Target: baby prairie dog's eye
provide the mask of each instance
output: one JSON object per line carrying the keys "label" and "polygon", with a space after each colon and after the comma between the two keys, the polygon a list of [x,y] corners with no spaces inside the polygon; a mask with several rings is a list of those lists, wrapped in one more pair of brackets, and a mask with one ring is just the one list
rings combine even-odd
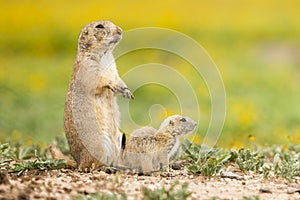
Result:
{"label": "baby prairie dog's eye", "polygon": [[95,28],[99,29],[103,29],[105,27],[101,24],[98,24]]}
{"label": "baby prairie dog's eye", "polygon": [[183,116],[183,118],[180,118],[181,123],[182,122],[186,122],[186,120]]}

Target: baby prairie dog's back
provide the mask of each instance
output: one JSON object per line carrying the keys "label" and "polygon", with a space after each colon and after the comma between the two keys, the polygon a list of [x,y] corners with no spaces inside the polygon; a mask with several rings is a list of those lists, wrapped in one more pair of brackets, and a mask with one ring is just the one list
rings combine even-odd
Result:
{"label": "baby prairie dog's back", "polygon": [[186,134],[191,133],[195,128],[197,123],[188,117],[184,117],[179,115],[174,115],[165,119],[160,126],[161,127],[157,130],[152,127],[144,127],[136,130],[132,132],[132,133],[127,141],[123,156],[124,164],[130,167],[136,168],[140,168],[144,172],[154,171],[158,170],[163,166],[167,166],[169,161],[170,157],[176,153],[179,147],[179,137]]}
{"label": "baby prairie dog's back", "polygon": [[130,134],[130,137],[146,137],[154,135],[157,131],[158,130],[154,128],[149,126],[145,126],[147,127],[143,127],[135,130]]}

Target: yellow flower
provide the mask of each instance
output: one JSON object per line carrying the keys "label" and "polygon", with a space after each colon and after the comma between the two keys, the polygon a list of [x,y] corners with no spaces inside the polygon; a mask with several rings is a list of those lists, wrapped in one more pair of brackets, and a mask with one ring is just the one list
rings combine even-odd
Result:
{"label": "yellow flower", "polygon": [[251,142],[255,140],[255,137],[254,136],[250,134],[251,135],[248,135],[249,142],[250,140]]}
{"label": "yellow flower", "polygon": [[32,146],[33,144],[33,143],[32,139],[27,139],[26,144],[28,146]]}
{"label": "yellow flower", "polygon": [[229,145],[231,147],[229,148],[240,149],[244,147],[244,145],[242,143],[238,142],[234,142]]}
{"label": "yellow flower", "polygon": [[13,141],[17,141],[21,139],[22,137],[22,133],[21,132],[17,130],[13,130],[11,134],[11,138]]}

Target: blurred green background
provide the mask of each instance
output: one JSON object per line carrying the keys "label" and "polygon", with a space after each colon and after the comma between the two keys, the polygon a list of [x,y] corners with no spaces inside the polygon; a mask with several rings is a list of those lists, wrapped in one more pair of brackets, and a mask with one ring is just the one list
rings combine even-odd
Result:
{"label": "blurred green background", "polygon": [[[63,133],[63,112],[66,93],[76,52],[77,38],[82,27],[89,22],[107,18],[125,30],[142,27],[164,27],[184,33],[194,39],[206,49],[218,67],[226,88],[227,98],[227,113],[225,125],[218,145],[226,147],[242,147],[253,143],[262,144],[284,144],[300,142],[300,15],[300,1],[294,0],[240,1],[236,0],[220,1],[136,1],[89,1],[65,1],[1,0],[0,37],[0,142],[9,139],[20,139],[25,141],[48,143],[57,135]],[[192,68],[174,55],[148,50],[117,60],[120,76],[137,63],[157,62],[171,66],[180,65],[178,69],[191,83],[198,96],[201,107],[201,120],[195,141],[200,143],[210,120],[210,98],[205,85],[198,85],[200,77],[195,77]],[[178,112],[171,94],[157,86],[148,86],[135,91],[136,100],[130,104],[133,119],[140,120],[140,124],[147,124],[148,116],[144,114],[153,103],[162,103],[165,107],[167,114],[173,114]],[[153,93],[162,94],[153,98]]]}

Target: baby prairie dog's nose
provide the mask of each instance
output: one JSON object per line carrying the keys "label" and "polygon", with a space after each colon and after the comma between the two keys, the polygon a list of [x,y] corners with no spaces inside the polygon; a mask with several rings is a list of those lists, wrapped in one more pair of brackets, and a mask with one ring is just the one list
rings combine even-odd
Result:
{"label": "baby prairie dog's nose", "polygon": [[194,122],[192,123],[195,128],[198,124],[197,123],[197,122],[192,121]]}
{"label": "baby prairie dog's nose", "polygon": [[116,27],[115,33],[119,35],[123,34],[122,33],[122,29],[120,27]]}

